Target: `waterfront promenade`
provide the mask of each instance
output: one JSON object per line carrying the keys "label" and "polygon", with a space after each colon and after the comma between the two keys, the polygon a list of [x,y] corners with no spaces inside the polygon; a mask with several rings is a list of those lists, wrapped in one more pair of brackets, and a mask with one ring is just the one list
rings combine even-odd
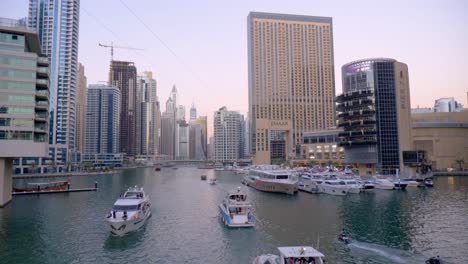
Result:
{"label": "waterfront promenade", "polygon": [[93,176],[111,174],[119,173],[119,171],[117,170],[112,170],[110,171],[106,171],[86,172],[82,172],[84,171],[78,172],[70,172],[50,173],[38,173],[24,174],[20,174],[12,175],[13,179],[17,179],[38,178],[44,178],[63,177],[84,176]]}

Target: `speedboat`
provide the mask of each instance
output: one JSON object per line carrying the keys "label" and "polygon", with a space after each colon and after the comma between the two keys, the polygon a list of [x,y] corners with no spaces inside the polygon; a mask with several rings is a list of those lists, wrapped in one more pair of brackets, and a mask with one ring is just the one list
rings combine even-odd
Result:
{"label": "speedboat", "polygon": [[393,181],[394,185],[394,189],[398,189],[405,190],[408,185],[409,184],[398,179]]}
{"label": "speedboat", "polygon": [[349,237],[344,233],[342,233],[338,236],[338,240],[339,240],[345,243],[345,244],[349,244],[351,241]]}
{"label": "speedboat", "polygon": [[433,187],[434,184],[432,180],[433,179],[427,178],[424,180],[424,185],[427,187]]}
{"label": "speedboat", "polygon": [[261,191],[270,192],[274,192],[290,194],[292,195],[298,193],[297,183],[298,183],[297,179],[293,179],[292,171],[284,170],[270,170],[256,169],[254,170],[250,170],[248,175],[244,176],[242,182],[246,185]]}
{"label": "speedboat", "polygon": [[369,180],[370,181],[361,182],[362,186],[362,190],[365,191],[373,190],[375,187],[375,186],[374,182]]}
{"label": "speedboat", "polygon": [[301,246],[295,246],[293,247],[278,247],[279,255],[267,254],[258,256],[254,259],[253,264],[278,264],[301,263],[307,263],[324,264],[324,255],[320,252],[312,247],[308,246],[303,247]]}
{"label": "speedboat", "polygon": [[107,216],[106,220],[110,227],[111,233],[118,235],[123,235],[129,232],[137,230],[144,225],[146,221],[151,215],[149,198],[142,188],[136,186],[128,189],[124,194],[124,195],[118,198],[109,214]]}
{"label": "speedboat", "polygon": [[207,178],[207,176],[205,175],[201,175],[201,180],[206,180]]}
{"label": "speedboat", "polygon": [[417,187],[419,184],[416,180],[408,178],[406,179],[401,179],[402,184],[403,183],[406,183],[408,187]]}
{"label": "speedboat", "polygon": [[338,180],[325,180],[320,186],[320,190],[324,193],[334,195],[341,195],[339,196],[345,195],[348,193],[349,187],[348,187],[344,184],[339,183],[342,181]]}
{"label": "speedboat", "polygon": [[221,219],[224,224],[229,227],[254,227],[255,221],[253,214],[251,212],[251,204],[247,200],[247,196],[238,186],[238,189],[234,191],[230,191],[219,206],[220,214]]}

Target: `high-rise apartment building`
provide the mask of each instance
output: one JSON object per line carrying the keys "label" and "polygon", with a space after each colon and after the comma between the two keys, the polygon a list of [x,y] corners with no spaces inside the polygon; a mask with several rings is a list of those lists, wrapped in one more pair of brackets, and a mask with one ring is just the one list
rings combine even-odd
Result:
{"label": "high-rise apartment building", "polygon": [[250,144],[254,164],[270,164],[272,159],[286,160],[296,155],[303,140],[303,132],[325,129],[334,126],[335,119],[334,104],[334,72],[332,19],[328,17],[321,17],[251,12],[248,17],[248,60],[249,82],[249,116]]}
{"label": "high-rise apartment building", "polygon": [[337,96],[338,107],[337,105],[338,126],[345,130],[339,133],[342,141],[338,144],[345,147],[345,162],[357,166],[362,174],[372,174],[377,171],[383,174],[395,174],[397,169],[404,172],[403,151],[408,151],[412,149],[411,133],[409,77],[407,65],[392,59],[378,58],[357,61],[346,64],[342,68],[343,94]]}
{"label": "high-rise apartment building", "polygon": [[80,0],[29,0],[29,9],[28,26],[38,32],[39,40],[41,44],[42,52],[49,58],[50,76],[50,97],[49,112],[50,118],[49,143],[49,163],[55,164],[54,166],[60,171],[64,169],[66,165],[66,161],[71,159],[69,157],[75,150],[75,134],[76,89],[77,81],[79,22]]}
{"label": "high-rise apartment building", "polygon": [[109,77],[109,85],[115,86],[119,88],[121,93],[120,120],[120,152],[125,153],[128,155],[136,155],[136,122],[135,118],[137,75],[137,70],[133,62],[121,61],[111,61]]}
{"label": "high-rise apartment building", "polygon": [[84,72],[84,66],[79,62],[78,67],[77,83],[76,106],[76,125],[75,146],[77,152],[83,153],[85,148],[85,132],[86,118],[87,96],[87,79]]}
{"label": "high-rise apartment building", "polygon": [[103,85],[91,85],[88,87],[87,98],[87,108],[86,129],[85,150],[86,154],[104,154],[119,153],[119,133],[120,119],[121,93],[118,87]]}
{"label": "high-rise apartment building", "polygon": [[223,107],[214,113],[214,157],[216,161],[221,162],[234,162],[238,160],[240,151],[241,139],[240,133],[241,131],[241,115],[236,111],[228,111],[226,107]]}
{"label": "high-rise apartment building", "polygon": [[[37,33],[31,29],[27,29],[25,25],[15,20],[0,18],[0,208],[11,200],[13,162],[13,158],[20,158],[15,161],[16,168],[15,173],[27,172],[38,167],[41,162],[40,157],[47,157],[48,152],[49,110],[49,66],[48,58],[42,53]],[[21,158],[27,156],[33,156],[36,158]]]}
{"label": "high-rise apartment building", "polygon": [[176,134],[175,143],[175,158],[178,160],[185,160],[189,158],[189,125],[186,121],[182,119],[183,120],[178,120],[176,124],[176,131],[175,136]]}
{"label": "high-rise apartment building", "polygon": [[158,136],[160,124],[160,115],[159,104],[157,96],[157,86],[156,81],[152,76],[152,72],[144,72],[138,76],[137,80],[136,113],[136,154],[138,155],[153,156],[158,154],[159,142],[159,136]]}

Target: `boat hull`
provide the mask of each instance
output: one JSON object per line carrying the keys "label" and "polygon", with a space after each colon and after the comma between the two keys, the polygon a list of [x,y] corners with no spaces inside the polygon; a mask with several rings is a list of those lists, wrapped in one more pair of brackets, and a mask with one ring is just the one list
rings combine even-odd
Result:
{"label": "boat hull", "polygon": [[323,194],[324,193],[332,195],[343,196],[347,194],[348,192],[348,188],[338,188],[326,185],[327,184],[323,184],[319,187]]}
{"label": "boat hull", "polygon": [[147,220],[151,215],[151,211],[149,209],[146,214],[143,217],[125,221],[121,220],[115,220],[111,217],[107,219],[108,224],[110,230],[113,235],[121,236],[133,231],[135,231],[139,229],[145,224]]}
{"label": "boat hull", "polygon": [[318,185],[309,185],[299,184],[298,186],[298,190],[301,191],[309,193],[316,194],[321,193],[320,189]]}
{"label": "boat hull", "polygon": [[248,217],[246,216],[241,218],[236,215],[232,215],[232,216],[225,210],[222,204],[219,205],[219,210],[221,221],[227,226],[232,228],[239,227],[254,227],[255,225],[253,214]]}
{"label": "boat hull", "polygon": [[297,193],[298,191],[297,183],[291,183],[277,182],[265,181],[261,179],[256,179],[254,180],[247,176],[246,175],[244,182],[246,185],[261,191],[267,192],[282,193],[293,195]]}

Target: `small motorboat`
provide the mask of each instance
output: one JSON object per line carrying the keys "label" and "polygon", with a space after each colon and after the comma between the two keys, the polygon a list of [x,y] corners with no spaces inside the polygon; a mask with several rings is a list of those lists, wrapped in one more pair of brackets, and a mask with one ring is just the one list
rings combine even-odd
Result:
{"label": "small motorboat", "polygon": [[425,261],[426,264],[441,264],[442,262],[439,257],[439,256],[435,257],[432,257]]}
{"label": "small motorboat", "polygon": [[278,264],[301,263],[306,263],[325,264],[324,255],[320,252],[312,247],[308,246],[295,246],[293,247],[278,247],[279,255],[268,254],[260,255],[254,259],[253,264]]}
{"label": "small motorboat", "polygon": [[156,164],[155,167],[155,171],[161,171],[161,164]]}
{"label": "small motorboat", "polygon": [[426,178],[424,181],[424,185],[427,187],[433,187],[434,185],[433,180],[429,178]]}
{"label": "small motorboat", "polygon": [[217,181],[217,179],[215,178],[210,178],[209,180],[209,184],[212,185],[216,185]]}
{"label": "small motorboat", "polygon": [[142,188],[135,186],[136,187],[131,187],[125,192],[123,196],[119,197],[114,204],[112,209],[109,213],[106,218],[107,223],[109,224],[111,233],[117,235],[123,235],[129,232],[137,230],[145,224],[147,219],[151,216],[149,198]]}
{"label": "small motorboat", "polygon": [[338,237],[338,239],[346,244],[349,244],[351,241],[349,237],[345,234],[340,234]]}
{"label": "small motorboat", "polygon": [[206,179],[207,181],[207,176],[205,175],[201,175],[201,180],[205,181]]}

